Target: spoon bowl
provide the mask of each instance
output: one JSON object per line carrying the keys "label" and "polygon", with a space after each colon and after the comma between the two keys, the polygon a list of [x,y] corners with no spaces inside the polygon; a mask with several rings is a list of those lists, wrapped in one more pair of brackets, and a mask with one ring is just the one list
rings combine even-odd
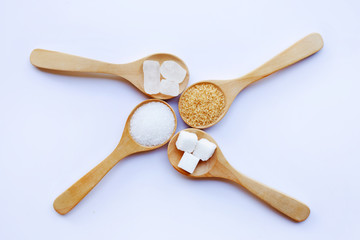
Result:
{"label": "spoon bowl", "polygon": [[229,180],[238,184],[246,189],[251,193],[264,202],[291,219],[298,222],[306,220],[310,213],[310,209],[304,204],[288,196],[262,184],[240,173],[236,170],[228,163],[216,142],[210,135],[205,132],[198,129],[191,128],[183,130],[196,134],[199,139],[204,138],[217,145],[217,147],[212,157],[206,161],[200,161],[192,174],[189,173],[178,167],[180,161],[184,151],[177,150],[176,143],[179,133],[175,134],[170,141],[168,147],[168,157],[171,164],[177,171],[189,177],[202,178],[219,178]]}
{"label": "spoon bowl", "polygon": [[223,156],[220,149],[214,139],[210,135],[203,131],[192,128],[183,130],[191,133],[195,133],[199,139],[204,138],[217,145],[217,147],[213,155],[209,160],[205,161],[199,161],[199,162],[193,173],[189,173],[182,169],[178,167],[178,165],[184,152],[178,149],[175,144],[179,136],[180,132],[176,133],[172,138],[169,143],[168,148],[168,157],[171,164],[177,171],[185,175],[198,178],[207,177],[213,177],[210,173],[219,158],[219,157]]}
{"label": "spoon bowl", "polygon": [[[176,116],[174,110],[166,102],[155,99],[150,99],[142,102],[135,107],[130,114],[126,122],[122,136],[119,143],[113,152],[109,156],[90,171],[55,199],[53,206],[58,213],[64,215],[73,209],[100,181],[120,160],[130,155],[141,152],[150,151],[159,148],[167,143],[174,134],[177,126]],[[165,104],[171,111],[174,117],[175,125],[170,138],[161,144],[154,146],[145,146],[140,144],[133,139],[130,132],[130,120],[136,110],[140,107],[150,102],[159,102]]]}
{"label": "spoon bowl", "polygon": [[156,94],[149,94],[144,91],[144,75],[142,66],[145,60],[152,60],[157,61],[161,64],[165,61],[171,60],[177,62],[187,73],[184,80],[179,85],[179,94],[182,93],[188,84],[189,80],[189,71],[185,63],[181,59],[174,55],[165,53],[159,53],[148,56],[126,64],[113,64],[81,57],[59,52],[40,49],[34,49],[30,56],[30,60],[33,65],[39,68],[62,71],[97,73],[102,73],[116,75],[128,81],[143,93],[151,98],[160,99],[169,99],[177,96],[171,96],[160,93]]}
{"label": "spoon bowl", "polygon": [[[235,98],[244,88],[251,84],[284,68],[300,61],[305,58],[310,56],[319,51],[323,46],[323,41],[321,35],[317,33],[312,33],[297,42],[267,62],[251,72],[239,78],[228,80],[211,80],[198,82],[190,86],[181,96],[179,100],[179,109],[180,115],[186,124],[194,128],[204,129],[212,126],[219,122],[226,114]],[[182,113],[187,110],[181,108],[183,102],[187,101],[185,96],[187,91],[193,87],[204,83],[213,84],[224,94],[225,100],[225,107],[216,119],[209,124],[194,125],[190,118]]]}

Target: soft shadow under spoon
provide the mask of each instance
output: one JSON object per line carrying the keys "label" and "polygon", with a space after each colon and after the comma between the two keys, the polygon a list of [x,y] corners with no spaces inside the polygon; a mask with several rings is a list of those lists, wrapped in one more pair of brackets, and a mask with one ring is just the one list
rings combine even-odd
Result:
{"label": "soft shadow under spoon", "polygon": [[[269,75],[295,63],[319,51],[323,46],[323,41],[321,35],[317,33],[312,33],[297,42],[261,66],[249,73],[239,78],[231,80],[211,80],[198,82],[190,86],[181,96],[179,100],[179,111],[181,116],[185,123],[192,127],[202,129],[210,127],[216,124],[224,117],[235,98],[240,92],[242,90],[249,85]],[[196,112],[203,112],[206,116],[209,106],[215,101],[209,100],[205,105],[198,104],[199,99],[191,98],[190,89],[205,83],[210,84],[219,90],[222,98],[224,98],[224,102],[213,120],[209,122],[198,123],[193,121],[196,113],[191,113],[187,108],[187,102],[192,101],[190,108],[194,108],[195,105],[200,106],[196,108]],[[202,95],[207,95],[206,90]],[[216,109],[218,106],[214,106]]]}
{"label": "soft shadow under spoon", "polygon": [[119,76],[128,81],[146,95],[152,98],[161,99],[168,99],[176,97],[159,93],[157,94],[149,94],[144,91],[144,77],[142,65],[145,60],[152,60],[157,61],[161,64],[165,61],[171,60],[177,62],[181,67],[185,69],[187,73],[184,80],[179,85],[179,94],[182,93],[188,84],[189,78],[189,71],[185,63],[181,59],[174,55],[165,53],[157,53],[126,64],[113,64],[81,57],[59,52],[40,49],[34,49],[30,56],[30,60],[33,65],[40,68],[62,71],[97,73],[102,73],[115,75]]}
{"label": "soft shadow under spoon", "polygon": [[[168,142],[175,132],[177,124],[176,116],[174,111],[166,102],[159,100],[154,99],[150,99],[142,102],[135,107],[130,114],[126,122],[124,129],[123,134],[119,143],[113,152],[109,156],[81,178],[64,192],[56,198],[53,204],[54,209],[60,214],[65,214],[72,210],[100,181],[120,160],[132,154],[147,151],[153,150],[160,147],[164,145]],[[130,130],[130,121],[132,116],[137,109],[145,104],[149,103],[152,102],[159,102],[165,104],[171,111],[174,117],[175,124],[174,129],[169,139],[162,143],[158,145],[154,146],[145,146],[141,145],[134,140],[131,135]]]}
{"label": "soft shadow under spoon", "polygon": [[210,135],[205,132],[198,129],[192,129],[185,129],[185,131],[195,133],[199,139],[204,138],[216,144],[218,146],[213,155],[208,161],[200,161],[192,174],[189,173],[178,167],[179,162],[183,154],[183,151],[178,150],[175,144],[179,134],[178,132],[170,141],[168,147],[168,158],[173,167],[179,172],[189,177],[202,178],[220,178],[232,181],[242,186],[255,196],[275,209],[295,221],[300,222],[306,220],[310,213],[310,209],[304,204],[288,196],[262,184],[238,172],[228,163],[216,142]]}

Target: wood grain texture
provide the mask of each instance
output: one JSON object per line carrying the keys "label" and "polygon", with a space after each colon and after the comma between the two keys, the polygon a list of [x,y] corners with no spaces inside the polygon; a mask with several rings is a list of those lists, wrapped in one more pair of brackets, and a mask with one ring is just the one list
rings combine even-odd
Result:
{"label": "wood grain texture", "polygon": [[304,204],[280,192],[249,178],[235,170],[227,161],[216,142],[210,135],[205,132],[198,129],[191,128],[184,130],[190,132],[197,134],[198,139],[205,138],[217,145],[217,149],[215,151],[213,156],[207,161],[200,161],[194,172],[191,174],[178,167],[178,164],[183,154],[183,151],[178,150],[175,144],[179,134],[178,132],[170,141],[168,147],[168,158],[173,167],[179,172],[189,177],[202,178],[220,178],[232,181],[242,186],[258,198],[286,216],[295,221],[300,222],[306,220],[310,213],[310,209]]}
{"label": "wood grain texture", "polygon": [[[225,115],[229,109],[236,96],[246,87],[251,84],[270,75],[271,74],[300,61],[307,57],[308,57],[319,51],[323,46],[323,41],[321,35],[317,33],[313,33],[308,35],[291,46],[262,65],[251,72],[239,78],[234,79],[230,80],[212,80],[202,81],[191,85],[188,89],[197,84],[208,83],[216,85],[225,95],[225,108],[223,112],[216,121],[210,124],[203,126],[194,126],[190,123],[182,116],[180,110],[180,115],[186,124],[190,126],[195,128],[204,129],[212,126],[219,122]],[[182,94],[180,98],[179,102],[183,100],[182,97],[185,94]],[[179,109],[181,105],[179,103]]]}
{"label": "wood grain texture", "polygon": [[129,155],[141,152],[153,150],[162,146],[166,144],[169,140],[159,145],[150,147],[141,145],[136,142],[131,136],[130,131],[130,120],[132,115],[136,109],[145,104],[151,102],[160,102],[168,106],[171,110],[174,116],[175,122],[175,126],[173,132],[171,136],[173,136],[175,132],[177,124],[176,116],[174,110],[166,102],[159,100],[154,99],[150,99],[142,102],[134,108],[134,109],[130,114],[126,122],[122,137],[119,143],[113,152],[109,156],[81,178],[64,192],[56,198],[53,204],[54,209],[60,214],[64,215],[70,211],[90,192],[111,169],[122,159]]}
{"label": "wood grain texture", "polygon": [[160,99],[169,99],[175,97],[159,93],[157,94],[147,94],[144,89],[144,77],[142,65],[145,60],[151,60],[158,61],[161,65],[164,61],[171,60],[176,62],[187,71],[184,81],[179,84],[179,94],[182,93],[188,84],[189,78],[189,71],[185,63],[179,58],[171,54],[162,53],[154,54],[130,63],[122,64],[113,64],[81,57],[59,52],[40,49],[34,49],[30,56],[30,62],[35,66],[39,68],[61,71],[80,72],[102,73],[116,75],[128,81],[143,93],[151,98]]}

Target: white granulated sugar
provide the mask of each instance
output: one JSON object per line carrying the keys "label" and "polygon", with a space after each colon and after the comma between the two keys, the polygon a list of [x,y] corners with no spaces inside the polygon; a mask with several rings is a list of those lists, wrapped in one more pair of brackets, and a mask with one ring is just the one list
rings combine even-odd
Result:
{"label": "white granulated sugar", "polygon": [[155,94],[159,93],[160,89],[160,65],[158,61],[147,60],[143,62],[144,84],[144,89],[146,93],[151,94]]}
{"label": "white granulated sugar", "polygon": [[207,161],[213,154],[216,148],[216,144],[215,144],[211,142],[206,139],[202,138],[197,142],[193,155],[199,158],[203,161]]}
{"label": "white granulated sugar", "polygon": [[199,161],[199,158],[196,157],[190,153],[184,152],[184,153],[178,165],[178,167],[190,173],[190,174],[193,173]]}
{"label": "white granulated sugar", "polygon": [[192,153],[193,152],[198,141],[197,135],[196,134],[185,131],[181,131],[177,138],[176,145],[177,149],[190,153]]}
{"label": "white granulated sugar", "polygon": [[150,102],[139,107],[134,113],[131,118],[130,123],[130,133],[132,137],[135,141],[141,145],[146,146],[156,146],[162,144],[168,140],[171,136],[174,130],[175,126],[175,119],[173,113],[170,108],[166,105],[160,102]]}
{"label": "white granulated sugar", "polygon": [[177,96],[179,93],[179,84],[176,82],[169,80],[162,79],[160,83],[160,93],[167,95],[173,96]]}
{"label": "white granulated sugar", "polygon": [[180,66],[177,62],[173,61],[164,61],[161,66],[160,69],[162,76],[168,80],[175,81],[173,82],[181,83],[185,78],[187,71]]}

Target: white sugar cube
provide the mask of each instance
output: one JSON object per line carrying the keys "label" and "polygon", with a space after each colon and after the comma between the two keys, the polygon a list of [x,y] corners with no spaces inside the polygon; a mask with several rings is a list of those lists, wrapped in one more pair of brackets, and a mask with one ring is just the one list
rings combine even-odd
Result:
{"label": "white sugar cube", "polygon": [[206,139],[202,138],[197,143],[194,151],[193,154],[195,156],[203,161],[207,161],[213,154],[216,148],[216,144],[215,144],[211,142]]}
{"label": "white sugar cube", "polygon": [[144,89],[146,93],[151,94],[155,94],[159,93],[160,89],[160,66],[159,62],[150,60],[147,60],[143,62],[144,82]]}
{"label": "white sugar cube", "polygon": [[168,80],[175,81],[173,82],[181,83],[185,78],[187,71],[180,66],[177,62],[173,61],[164,61],[161,66],[160,69],[162,76]]}
{"label": "white sugar cube", "polygon": [[160,83],[160,93],[167,95],[173,96],[177,96],[179,93],[179,84],[176,82],[169,80],[162,79]]}
{"label": "white sugar cube", "polygon": [[185,152],[191,153],[193,152],[198,141],[197,135],[196,134],[185,131],[181,131],[176,142],[176,145],[177,149],[178,149]]}
{"label": "white sugar cube", "polygon": [[178,167],[186,171],[191,174],[192,173],[193,173],[199,161],[199,158],[196,157],[190,153],[184,152],[184,153],[178,165]]}

